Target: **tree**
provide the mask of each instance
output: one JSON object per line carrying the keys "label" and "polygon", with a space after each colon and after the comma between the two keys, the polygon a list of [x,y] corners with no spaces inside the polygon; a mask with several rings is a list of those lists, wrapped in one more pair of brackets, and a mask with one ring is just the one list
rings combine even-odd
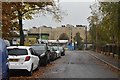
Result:
{"label": "tree", "polygon": [[[10,38],[13,37],[11,36],[15,34],[12,34],[13,28],[14,27],[16,27],[17,29],[18,25],[16,23],[18,22],[14,22],[13,24],[12,19],[13,21],[16,17],[15,13],[13,13],[14,9],[15,8],[11,8],[9,7],[13,5],[11,3],[11,5],[8,3],[2,3],[2,33],[3,31],[2,36],[5,40],[6,39],[10,40]],[[9,4],[9,5],[8,6],[8,4]]]}
{"label": "tree", "polygon": [[[54,2],[55,1],[50,1],[52,2],[3,2],[2,6],[2,8],[3,6],[2,11],[7,13],[2,17],[8,18],[6,19],[10,21],[8,21],[10,26],[8,27],[11,27],[11,24],[18,20],[18,27],[20,35],[20,45],[24,45],[24,36],[23,29],[22,20],[25,19],[32,19],[32,14],[41,13],[45,14],[48,13],[55,15],[53,16],[57,21],[61,21],[61,19],[62,19],[60,10],[57,8]],[[7,26],[3,24],[5,27],[3,27],[3,29],[7,28]]]}
{"label": "tree", "polygon": [[110,39],[111,37],[112,42],[117,44],[119,42],[120,38],[120,32],[119,31],[120,27],[118,26],[119,22],[118,23],[119,19],[118,21],[119,14],[118,16],[119,12],[118,14],[119,9],[120,5],[119,7],[120,4],[117,2],[110,2],[112,3],[108,2],[103,2],[105,3],[101,2],[100,5],[100,10],[102,13],[103,17],[102,22],[103,24],[100,26],[106,27],[110,34],[109,35]]}
{"label": "tree", "polygon": [[[92,37],[93,42],[94,42],[96,37],[95,36],[97,35],[95,34],[97,30],[97,34],[98,38],[97,41],[98,39],[98,44],[101,46],[107,44],[111,44],[111,43],[113,44],[120,45],[120,30],[119,32],[120,28],[119,22],[120,20],[120,14],[119,16],[120,10],[120,2],[99,2],[97,5],[98,9],[97,7],[97,11],[96,8],[95,10],[96,6],[91,7],[92,12],[91,12],[92,14],[93,15],[88,18],[90,29],[90,34]],[[96,16],[98,20],[97,25],[94,25],[95,17]],[[98,27],[95,27],[96,26]]]}
{"label": "tree", "polygon": [[74,41],[78,42],[77,43],[77,46],[79,49],[79,45],[81,49],[82,45],[82,40],[84,40],[80,37],[80,33],[78,31],[74,37]]}
{"label": "tree", "polygon": [[67,34],[66,33],[63,33],[59,36],[59,40],[69,40],[69,38]]}

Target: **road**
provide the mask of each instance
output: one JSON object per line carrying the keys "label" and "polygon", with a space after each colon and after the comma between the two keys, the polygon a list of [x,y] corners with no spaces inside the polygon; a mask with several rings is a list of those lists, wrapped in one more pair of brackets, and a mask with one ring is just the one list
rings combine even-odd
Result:
{"label": "road", "polygon": [[46,67],[39,67],[41,68],[37,71],[34,71],[33,76],[29,77],[22,75],[22,77],[20,73],[20,75],[16,75],[15,73],[11,75],[11,80],[15,79],[24,78],[28,78],[26,79],[33,78],[118,78],[118,77],[117,73],[116,73],[108,68],[105,64],[102,63],[98,60],[92,56],[88,53],[84,51],[66,51],[66,55],[52,62]]}

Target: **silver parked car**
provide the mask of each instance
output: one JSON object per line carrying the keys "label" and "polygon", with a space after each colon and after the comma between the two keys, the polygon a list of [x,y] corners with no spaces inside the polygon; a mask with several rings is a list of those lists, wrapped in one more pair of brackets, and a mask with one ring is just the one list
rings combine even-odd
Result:
{"label": "silver parked car", "polygon": [[53,52],[54,50],[57,54],[57,58],[60,58],[61,57],[61,53],[59,47],[57,46],[53,46]]}

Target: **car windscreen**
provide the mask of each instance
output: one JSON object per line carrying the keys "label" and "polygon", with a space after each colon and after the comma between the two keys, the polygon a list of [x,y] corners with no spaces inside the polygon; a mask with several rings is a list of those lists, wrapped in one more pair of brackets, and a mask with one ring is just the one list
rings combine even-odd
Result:
{"label": "car windscreen", "polygon": [[58,47],[57,46],[53,46],[53,50],[56,50],[54,51],[58,50]]}
{"label": "car windscreen", "polygon": [[31,48],[33,48],[35,50],[45,50],[45,46],[39,45],[40,46],[36,45],[38,46],[31,46]]}
{"label": "car windscreen", "polygon": [[18,49],[8,49],[8,55],[27,55],[28,54],[26,49],[20,49],[16,48]]}
{"label": "car windscreen", "polygon": [[64,48],[60,47],[58,48],[62,50]]}

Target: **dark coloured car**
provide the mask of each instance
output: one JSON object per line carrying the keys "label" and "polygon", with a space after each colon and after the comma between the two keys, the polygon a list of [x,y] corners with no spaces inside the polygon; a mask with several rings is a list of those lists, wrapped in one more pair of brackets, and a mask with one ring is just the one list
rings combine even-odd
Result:
{"label": "dark coloured car", "polygon": [[33,48],[35,50],[39,57],[40,61],[40,65],[46,66],[49,62],[50,64],[50,54],[48,48],[46,44],[35,44],[37,45],[32,45],[31,48]]}
{"label": "dark coloured car", "polygon": [[6,43],[4,42],[5,41],[0,38],[0,80],[5,80],[9,79],[9,69],[8,65],[9,67],[8,58],[8,52],[6,47],[7,47]]}

